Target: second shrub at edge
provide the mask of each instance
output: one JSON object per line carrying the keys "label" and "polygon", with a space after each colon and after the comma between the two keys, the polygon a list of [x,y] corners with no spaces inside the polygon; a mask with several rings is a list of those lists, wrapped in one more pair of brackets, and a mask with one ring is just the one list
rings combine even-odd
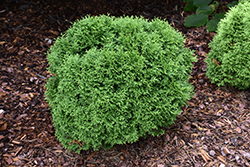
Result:
{"label": "second shrub at edge", "polygon": [[212,83],[215,83],[219,86],[225,86],[230,85],[236,87],[240,89],[246,89],[250,87],[250,24],[250,1],[242,0],[238,5],[230,9],[225,18],[220,21],[218,27],[218,31],[213,40],[210,44],[211,50],[207,55],[207,60],[206,58],[207,66],[207,74],[208,78],[210,78]]}

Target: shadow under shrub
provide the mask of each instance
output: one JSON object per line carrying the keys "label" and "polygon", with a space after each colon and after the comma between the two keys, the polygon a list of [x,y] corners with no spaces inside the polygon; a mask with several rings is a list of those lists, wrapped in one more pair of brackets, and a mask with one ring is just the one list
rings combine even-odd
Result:
{"label": "shadow under shrub", "polygon": [[195,61],[191,51],[184,47],[184,39],[181,33],[175,31],[169,24],[162,20],[156,19],[149,21],[145,19],[136,17],[122,17],[118,18],[103,15],[95,17],[89,16],[75,22],[71,28],[69,28],[63,36],[58,38],[53,46],[48,53],[49,71],[55,75],[48,80],[46,87],[46,98],[50,105],[57,137],[64,147],[76,151],[91,149],[97,150],[101,147],[106,148],[110,148],[114,145],[135,142],[140,138],[150,134],[154,136],[163,133],[161,127],[165,127],[174,123],[175,118],[181,112],[180,108],[186,104],[187,100],[191,98],[193,89],[192,85],[188,82],[190,73],[193,66],[192,62]]}
{"label": "shadow under shrub", "polygon": [[219,86],[223,86],[230,85],[236,87],[240,89],[246,89],[250,87],[250,2],[242,0],[237,6],[231,8],[229,12],[227,13],[225,18],[220,21],[218,27],[218,31],[213,40],[210,44],[211,51],[207,55],[207,60],[206,58],[207,66],[207,74],[208,78],[210,78],[212,83],[215,83]]}

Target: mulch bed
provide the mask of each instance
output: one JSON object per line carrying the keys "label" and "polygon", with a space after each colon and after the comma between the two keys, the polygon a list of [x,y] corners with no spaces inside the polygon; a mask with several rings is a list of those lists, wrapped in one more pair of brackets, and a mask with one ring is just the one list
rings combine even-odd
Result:
{"label": "mulch bed", "polygon": [[[185,28],[183,24],[185,19],[190,13],[183,12],[184,5],[181,1],[161,0],[150,1],[122,0],[88,0],[66,1],[5,0],[0,2],[0,112],[0,166],[96,166],[100,167],[123,166],[141,166],[162,167],[169,166],[173,167],[182,166],[217,166],[221,167],[228,166],[250,166],[250,90],[238,90],[231,87],[218,87],[210,82],[205,74],[206,68],[205,58],[209,50],[208,45],[215,33],[207,32],[205,28]],[[195,95],[182,110],[183,111],[172,126],[165,128],[166,133],[158,137],[149,136],[133,144],[117,145],[112,149],[95,151],[89,150],[77,154],[64,149],[55,137],[53,125],[49,107],[44,99],[45,85],[46,79],[52,75],[47,71],[48,63],[46,59],[46,53],[56,37],[65,31],[71,25],[70,23],[88,14],[96,15],[108,13],[115,16],[128,15],[140,15],[150,19],[157,17],[165,18],[174,27],[186,36],[186,46],[194,50],[198,60],[194,65],[190,81],[195,87]],[[225,4],[231,1],[221,1]]]}

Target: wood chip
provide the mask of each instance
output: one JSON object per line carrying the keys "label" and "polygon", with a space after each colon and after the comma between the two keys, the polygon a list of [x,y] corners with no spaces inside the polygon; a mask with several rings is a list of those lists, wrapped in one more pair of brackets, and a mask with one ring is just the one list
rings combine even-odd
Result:
{"label": "wood chip", "polygon": [[0,131],[3,131],[7,129],[7,122],[6,122],[1,126],[0,127]]}
{"label": "wood chip", "polygon": [[213,150],[210,150],[209,153],[212,157],[213,156],[217,153]]}
{"label": "wood chip", "polygon": [[96,153],[95,150],[94,153],[93,151],[87,159],[86,158],[87,161],[91,159]]}
{"label": "wood chip", "polygon": [[225,167],[225,164],[220,164],[220,166],[218,167]]}
{"label": "wood chip", "polygon": [[64,151],[62,150],[56,150],[53,152],[58,153],[62,153]]}
{"label": "wood chip", "polygon": [[17,157],[11,159],[14,161],[19,161],[19,158]]}
{"label": "wood chip", "polygon": [[28,135],[25,134],[19,139],[22,140]]}
{"label": "wood chip", "polygon": [[4,138],[4,136],[2,135],[0,135],[0,140]]}
{"label": "wood chip", "polygon": [[221,155],[216,157],[218,158],[217,159],[224,163],[225,165],[226,163],[225,158]]}
{"label": "wood chip", "polygon": [[188,101],[187,104],[191,106],[195,106],[197,105],[192,102]]}
{"label": "wood chip", "polygon": [[227,155],[230,154],[230,151],[225,147],[222,148],[223,152]]}
{"label": "wood chip", "polygon": [[13,144],[17,144],[20,145],[21,143],[21,142],[14,140],[12,142]]}
{"label": "wood chip", "polygon": [[123,149],[121,149],[122,152],[128,155],[131,155],[129,152]]}
{"label": "wood chip", "polygon": [[58,35],[59,35],[56,31],[50,30],[49,31],[49,32],[57,36]]}
{"label": "wood chip", "polygon": [[238,127],[237,126],[236,131],[239,133],[241,133],[241,129]]}
{"label": "wood chip", "polygon": [[14,156],[18,156],[16,155],[21,151],[23,147],[21,145],[21,148],[20,146],[14,155]]}
{"label": "wood chip", "polygon": [[212,160],[211,159],[207,152],[202,149],[198,150],[200,151],[201,155],[205,162],[210,161],[208,160]]}

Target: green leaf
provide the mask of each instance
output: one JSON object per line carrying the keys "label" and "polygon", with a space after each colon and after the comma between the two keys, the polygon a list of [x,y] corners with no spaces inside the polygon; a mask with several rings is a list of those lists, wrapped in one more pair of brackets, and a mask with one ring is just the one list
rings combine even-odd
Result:
{"label": "green leaf", "polygon": [[208,21],[207,25],[206,23],[207,28],[205,28],[211,32],[215,32],[217,29],[218,24],[220,20],[221,19],[225,17],[225,13],[218,13],[220,14],[215,14],[214,18]]}
{"label": "green leaf", "polygon": [[234,7],[234,6],[238,4],[238,1],[234,1],[226,5],[228,8]]}
{"label": "green leaf", "polygon": [[197,14],[204,14],[209,15],[213,13],[215,11],[209,6],[201,6],[197,8],[196,13]]}
{"label": "green leaf", "polygon": [[208,21],[208,15],[204,14],[194,14],[196,15],[191,15],[186,18],[185,21],[184,25],[187,27],[197,27],[204,26]]}
{"label": "green leaf", "polygon": [[206,29],[211,32],[215,32],[217,30],[217,26],[219,21],[215,19],[211,19],[211,21],[210,19],[206,25],[208,27]]}
{"label": "green leaf", "polygon": [[196,10],[198,8],[192,4],[194,3],[188,3],[184,8],[183,10],[186,12],[191,12]]}
{"label": "green leaf", "polygon": [[207,5],[211,3],[213,1],[211,0],[194,0],[193,4],[198,7],[201,6]]}
{"label": "green leaf", "polygon": [[182,0],[185,2],[193,2],[195,0]]}
{"label": "green leaf", "polygon": [[220,14],[215,14],[214,17],[214,19],[219,20],[224,18],[225,17],[225,13],[218,13]]}

